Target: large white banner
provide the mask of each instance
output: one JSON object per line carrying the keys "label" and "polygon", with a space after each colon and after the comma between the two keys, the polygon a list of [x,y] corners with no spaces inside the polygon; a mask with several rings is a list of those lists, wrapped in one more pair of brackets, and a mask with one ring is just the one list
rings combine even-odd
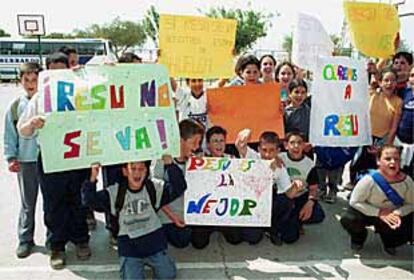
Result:
{"label": "large white banner", "polygon": [[318,57],[317,71],[314,74],[314,82],[312,100],[310,128],[310,141],[313,145],[324,146],[340,146],[345,147],[350,146],[371,145],[371,130],[369,114],[369,103],[367,75],[363,61],[354,60],[346,57]]}
{"label": "large white banner", "polygon": [[269,161],[249,159],[209,158],[191,158],[188,163],[186,169],[186,179],[188,187],[184,197],[185,203],[184,202],[185,223],[191,225],[245,226],[252,227],[269,227],[271,223],[272,187],[272,172],[269,166]]}
{"label": "large white banner", "polygon": [[334,48],[334,46],[328,34],[319,19],[313,16],[303,13],[299,13],[293,36],[292,49],[292,61],[300,67],[308,70],[315,71],[318,55],[323,56],[331,56]]}

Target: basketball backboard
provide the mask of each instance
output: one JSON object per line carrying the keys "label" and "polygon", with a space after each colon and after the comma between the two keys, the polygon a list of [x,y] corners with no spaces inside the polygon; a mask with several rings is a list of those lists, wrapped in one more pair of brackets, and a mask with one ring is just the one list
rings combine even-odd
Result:
{"label": "basketball backboard", "polygon": [[45,35],[45,29],[44,16],[42,15],[18,15],[18,20],[19,34],[23,36],[28,36],[37,35],[41,36]]}

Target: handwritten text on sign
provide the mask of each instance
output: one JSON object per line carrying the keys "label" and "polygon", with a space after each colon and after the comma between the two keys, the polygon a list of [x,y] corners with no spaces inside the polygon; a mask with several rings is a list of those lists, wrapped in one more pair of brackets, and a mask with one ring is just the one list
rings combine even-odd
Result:
{"label": "handwritten text on sign", "polygon": [[40,132],[39,137],[42,153],[43,165],[46,172],[52,172],[89,167],[93,163],[110,164],[158,158],[163,154],[179,155],[179,133],[171,98],[168,74],[164,66],[156,65],[119,65],[113,66],[87,67],[81,71],[60,70],[42,72],[40,79],[40,108],[47,118],[45,127]]}
{"label": "handwritten text on sign", "polygon": [[393,43],[400,26],[400,24],[397,10],[393,4],[379,3],[373,3],[350,1],[344,1],[344,10],[346,19],[349,25],[352,41],[356,48],[365,55],[382,58],[387,58],[395,52]]}
{"label": "handwritten text on sign", "polygon": [[310,142],[316,145],[327,146],[352,146],[370,144],[371,139],[370,132],[370,124],[368,113],[367,75],[362,62],[340,57],[319,57],[317,70],[315,73],[314,97],[312,99],[311,122],[310,127]]}
{"label": "handwritten text on sign", "polygon": [[159,41],[162,52],[159,61],[167,66],[171,77],[199,78],[230,78],[233,74],[233,60],[232,51],[235,45],[236,21],[227,19],[215,19],[203,17],[166,15],[161,15],[160,20]]}
{"label": "handwritten text on sign", "polygon": [[186,173],[186,177],[188,188],[185,194],[185,220],[186,224],[201,225],[244,226],[265,227],[270,226],[271,220],[272,182],[272,174],[268,162],[260,160],[244,159],[214,158],[191,158],[187,164]]}

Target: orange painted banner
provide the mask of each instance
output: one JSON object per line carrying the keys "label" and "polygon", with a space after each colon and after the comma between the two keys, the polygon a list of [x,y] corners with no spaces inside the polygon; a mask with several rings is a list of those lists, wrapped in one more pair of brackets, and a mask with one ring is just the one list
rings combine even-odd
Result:
{"label": "orange painted banner", "polygon": [[257,142],[261,133],[265,131],[274,131],[282,138],[284,134],[283,115],[280,109],[280,87],[278,83],[266,83],[266,84],[243,86],[237,86],[211,89],[207,89],[207,99],[209,120],[212,124],[221,126],[227,130],[227,143],[234,143],[238,133],[241,129],[249,128],[252,132],[250,142]]}

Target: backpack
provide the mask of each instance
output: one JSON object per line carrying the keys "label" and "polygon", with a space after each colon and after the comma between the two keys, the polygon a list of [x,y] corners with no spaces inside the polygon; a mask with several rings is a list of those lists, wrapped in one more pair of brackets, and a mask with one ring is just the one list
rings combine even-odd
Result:
{"label": "backpack", "polygon": [[[115,201],[115,215],[109,213],[110,230],[114,238],[118,237],[119,229],[119,215],[124,205],[125,197],[128,188],[126,182],[124,182],[119,185]],[[144,186],[146,189],[150,199],[151,204],[153,208],[156,212],[159,210],[156,206],[156,192],[154,184],[151,180],[147,179],[145,182]]]}

